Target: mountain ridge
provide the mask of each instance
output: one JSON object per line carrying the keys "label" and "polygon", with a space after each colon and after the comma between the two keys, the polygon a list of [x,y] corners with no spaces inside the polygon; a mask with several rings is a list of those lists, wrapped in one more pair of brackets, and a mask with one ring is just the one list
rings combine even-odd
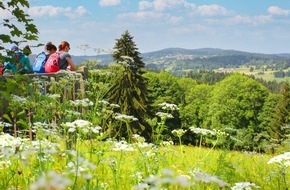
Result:
{"label": "mountain ridge", "polygon": [[[283,68],[284,67],[290,66],[290,53],[270,54],[259,53],[242,51],[230,49],[208,48],[189,49],[176,47],[171,48],[167,48],[155,51],[140,54],[144,63],[147,68],[155,70],[180,71],[187,70],[212,70],[220,68],[234,68],[239,67],[242,65],[250,66],[252,65],[256,66],[284,64]],[[113,63],[113,59],[111,54],[99,54],[101,55],[89,56],[72,56],[72,58],[77,65],[89,60],[97,60],[97,65],[108,65]],[[30,60],[34,60],[33,58]]]}

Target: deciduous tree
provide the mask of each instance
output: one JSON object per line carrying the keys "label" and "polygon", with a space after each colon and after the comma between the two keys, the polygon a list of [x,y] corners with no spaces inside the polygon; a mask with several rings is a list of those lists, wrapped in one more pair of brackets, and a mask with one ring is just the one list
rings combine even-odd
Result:
{"label": "deciduous tree", "polygon": [[0,5],[1,15],[5,15],[2,19],[1,17],[2,22],[0,22],[1,27],[0,40],[0,50],[4,50],[5,48],[4,44],[14,44],[18,45],[22,42],[24,42],[32,40],[36,40],[39,38],[37,37],[38,31],[35,24],[34,26],[33,22],[33,18],[32,20],[29,15],[25,12],[29,6],[29,1],[27,0],[5,0],[0,2]]}

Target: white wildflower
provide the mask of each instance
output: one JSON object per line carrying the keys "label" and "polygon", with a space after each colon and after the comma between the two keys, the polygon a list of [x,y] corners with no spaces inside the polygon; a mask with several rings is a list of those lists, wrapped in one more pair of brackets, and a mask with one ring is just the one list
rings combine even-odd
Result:
{"label": "white wildflower", "polygon": [[107,101],[103,100],[97,102],[100,103],[104,105],[109,105],[111,104]]}
{"label": "white wildflower", "polygon": [[74,174],[77,176],[81,176],[85,179],[88,180],[92,178],[93,177],[90,172],[96,169],[96,166],[92,163],[88,161],[88,160],[84,158],[79,156],[77,159],[72,161],[67,164],[67,168],[69,173]]}
{"label": "white wildflower", "polygon": [[45,174],[42,176],[35,182],[30,185],[30,189],[33,190],[51,189],[55,189],[62,190],[66,189],[71,183],[71,182],[69,179],[62,175],[58,174],[57,173],[53,171],[50,171],[46,174]]}
{"label": "white wildflower", "polygon": [[205,135],[215,135],[215,132],[211,130],[201,128],[191,127],[190,128],[190,129],[193,133]]}
{"label": "white wildflower", "polygon": [[239,183],[234,183],[236,184],[232,187],[230,188],[233,190],[251,190],[253,188],[257,189],[261,188],[254,183],[250,182],[241,182]]}
{"label": "white wildflower", "polygon": [[118,142],[115,142],[113,145],[113,146],[112,150],[115,151],[129,151],[127,152],[135,151],[134,147],[126,142],[127,141],[122,141]]}
{"label": "white wildflower", "polygon": [[74,100],[70,100],[70,104],[73,106],[78,107],[78,106],[85,107],[93,106],[94,105],[92,101],[91,101],[87,98],[83,99],[77,99],[73,101]]}
{"label": "white wildflower", "polygon": [[290,165],[290,152],[286,152],[282,154],[281,154],[270,159],[267,163],[267,164],[278,163],[276,164],[281,164],[287,167]]}
{"label": "white wildflower", "polygon": [[163,119],[172,118],[174,118],[172,114],[168,113],[161,112],[157,112],[156,115]]}
{"label": "white wildflower", "polygon": [[175,110],[179,110],[180,109],[176,106],[178,105],[172,104],[171,104],[164,102],[165,103],[157,104],[164,110],[173,110],[171,111]]}
{"label": "white wildflower", "polygon": [[218,186],[222,188],[228,186],[229,186],[229,184],[223,181],[217,177],[215,176],[213,176],[207,173],[199,171],[197,171],[193,173],[193,178],[194,176],[195,181],[200,182],[209,183],[213,182],[217,184]]}
{"label": "white wildflower", "polygon": [[47,92],[46,96],[53,99],[58,99],[62,96],[59,94],[48,94]]}
{"label": "white wildflower", "polygon": [[11,93],[12,102],[18,103],[20,106],[25,104],[27,101],[28,100],[24,97],[22,97],[12,94]]}
{"label": "white wildflower", "polygon": [[160,145],[165,146],[169,146],[174,145],[174,142],[172,141],[162,141],[161,140]]}
{"label": "white wildflower", "polygon": [[127,122],[132,121],[136,121],[139,119],[134,117],[135,116],[129,116],[124,114],[116,113],[114,117],[115,117],[115,119]]}
{"label": "white wildflower", "polygon": [[174,131],[173,129],[171,133],[175,136],[179,137],[179,138],[185,134],[187,130],[179,129],[174,129]]}
{"label": "white wildflower", "polygon": [[8,168],[9,166],[10,168],[11,162],[10,160],[9,160],[0,160],[0,169],[3,170]]}
{"label": "white wildflower", "polygon": [[133,134],[132,136],[132,140],[134,140],[136,142],[142,142],[140,143],[145,142],[145,138],[137,134]]}
{"label": "white wildflower", "polygon": [[113,108],[119,108],[121,107],[117,104],[110,104],[110,107]]}

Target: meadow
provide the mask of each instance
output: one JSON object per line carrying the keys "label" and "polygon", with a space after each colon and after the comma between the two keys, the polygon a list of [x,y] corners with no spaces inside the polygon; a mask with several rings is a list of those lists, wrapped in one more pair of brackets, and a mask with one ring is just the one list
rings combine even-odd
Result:
{"label": "meadow", "polygon": [[[7,134],[0,134],[1,154],[0,189],[43,189],[47,190],[58,189],[110,189],[114,190],[133,189],[247,189],[286,189],[290,177],[286,167],[289,163],[290,155],[286,154],[272,159],[273,155],[265,155],[252,152],[241,152],[222,150],[216,150],[212,148],[204,148],[196,146],[174,145],[170,142],[162,142],[159,146],[144,142],[144,138],[138,135],[134,135],[130,144],[123,140],[118,141],[111,139],[103,141],[99,132],[99,127],[93,127],[89,121],[78,120],[73,123],[67,123],[72,134],[65,135],[57,134],[59,130],[47,129],[48,125],[35,124],[36,139],[32,141],[24,138],[15,138]],[[74,142],[68,146],[68,141],[74,137]]]}
{"label": "meadow", "polygon": [[[280,82],[284,81],[289,80],[289,77],[279,78],[275,78],[273,73],[275,72],[271,70],[270,69],[266,71],[262,68],[256,69],[254,69],[251,73],[249,67],[247,67],[243,66],[245,67],[235,68],[234,71],[236,72],[248,75],[252,75],[256,78],[262,78],[264,80],[268,81],[272,81],[277,80],[275,81]],[[285,69],[284,72],[288,72],[289,70],[290,69]]]}
{"label": "meadow", "polygon": [[[218,143],[220,136],[225,135],[215,131],[193,127],[189,129],[192,134],[198,135],[202,143],[204,138],[214,137],[213,147],[203,147],[201,143],[194,146],[182,144],[182,137],[186,131],[182,129],[176,129],[171,132],[180,140],[174,143],[168,139],[162,139],[161,130],[155,143],[146,142],[144,137],[133,133],[128,139],[116,138],[107,131],[112,131],[123,121],[129,126],[134,117],[113,112],[113,108],[117,106],[103,100],[97,99],[92,101],[82,96],[76,95],[74,101],[64,97],[69,95],[68,91],[73,89],[68,81],[80,81],[68,75],[69,78],[63,78],[58,81],[52,80],[49,85],[51,94],[43,92],[43,86],[46,82],[35,80],[32,84],[29,96],[20,88],[19,83],[15,83],[24,96],[11,94],[9,107],[12,118],[5,117],[7,121],[0,121],[0,131],[7,129],[16,129],[16,125],[22,125],[22,130],[14,131],[14,135],[8,133],[0,132],[0,189],[39,190],[63,190],[67,189],[80,190],[141,190],[150,189],[159,190],[196,189],[200,190],[211,189],[284,189],[288,189],[290,177],[289,169],[290,159],[290,153],[286,152],[279,155],[262,154],[254,152],[238,151],[223,149],[216,149],[214,144]],[[105,132],[101,125],[108,115],[116,118]],[[56,119],[55,112],[66,117]],[[170,116],[165,113],[159,113],[160,117]],[[31,123],[31,112],[35,118]],[[22,109],[30,110],[27,115]],[[159,126],[163,129],[167,126]],[[10,80],[10,85],[12,89],[12,84]]]}

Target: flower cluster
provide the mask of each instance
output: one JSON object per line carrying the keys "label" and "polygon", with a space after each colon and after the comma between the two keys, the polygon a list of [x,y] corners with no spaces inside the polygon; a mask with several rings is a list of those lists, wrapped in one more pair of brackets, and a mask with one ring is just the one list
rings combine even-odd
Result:
{"label": "flower cluster", "polygon": [[135,190],[155,189],[162,189],[162,186],[167,186],[169,185],[178,186],[182,188],[187,188],[192,186],[193,184],[191,181],[191,180],[190,176],[186,175],[175,175],[173,171],[169,169],[163,169],[160,176],[156,175],[153,175],[146,178],[140,183],[135,186],[134,187]]}
{"label": "flower cluster", "polygon": [[77,99],[73,101],[74,100],[70,100],[70,104],[75,107],[80,107],[78,106],[83,107],[87,107],[92,106],[95,104],[87,98],[84,99],[80,99],[82,100]]}
{"label": "flower cluster", "polygon": [[174,111],[175,110],[179,110],[178,106],[174,104],[170,104],[165,102],[164,103],[158,104],[161,108],[161,109],[165,110],[169,110]]}
{"label": "flower cluster", "polygon": [[99,126],[92,126],[94,125],[90,122],[85,120],[76,120],[73,122],[67,122],[63,125],[68,128],[68,132],[70,133],[74,133],[76,131],[80,131],[84,133],[85,134],[87,134],[91,132],[97,134],[99,134],[101,129],[101,127]]}
{"label": "flower cluster", "polygon": [[66,189],[71,183],[71,181],[67,178],[62,175],[57,173],[53,171],[49,171],[47,174],[43,174],[39,179],[30,185],[30,189],[33,190],[51,189],[55,189],[62,190]]}
{"label": "flower cluster", "polygon": [[216,133],[214,131],[206,129],[193,127],[190,127],[190,129],[193,133],[197,134],[206,135],[215,135]]}
{"label": "flower cluster", "polygon": [[160,117],[161,119],[174,118],[172,114],[168,113],[161,112],[157,112],[156,115]]}
{"label": "flower cluster", "polygon": [[274,157],[270,159],[267,163],[270,164],[274,163],[279,164],[281,164],[286,167],[290,166],[290,152],[286,152],[282,154]]}
{"label": "flower cluster", "polygon": [[88,160],[80,156],[78,156],[75,161],[70,161],[67,165],[68,172],[69,174],[73,174],[77,176],[80,176],[87,180],[89,180],[93,177],[91,173],[90,172],[96,169],[96,166],[92,163],[88,161]]}
{"label": "flower cluster", "polygon": [[229,184],[223,181],[217,177],[201,171],[194,171],[192,174],[194,178],[194,180],[198,182],[209,183],[215,183],[221,188],[223,188],[229,186]]}
{"label": "flower cluster", "polygon": [[187,130],[179,129],[175,129],[170,132],[175,136],[179,137],[179,138],[185,134]]}
{"label": "flower cluster", "polygon": [[116,113],[115,112],[114,118],[121,121],[127,122],[134,121],[138,121],[138,118],[137,118],[133,116],[129,116],[124,114]]}
{"label": "flower cluster", "polygon": [[241,182],[239,183],[234,183],[236,184],[232,187],[230,188],[233,190],[251,190],[253,188],[257,189],[261,188],[254,183],[250,182]]}
{"label": "flower cluster", "polygon": [[125,141],[121,141],[117,142],[114,142],[113,145],[112,150],[115,151],[126,151],[128,152],[135,151],[134,147],[130,144],[129,144]]}

